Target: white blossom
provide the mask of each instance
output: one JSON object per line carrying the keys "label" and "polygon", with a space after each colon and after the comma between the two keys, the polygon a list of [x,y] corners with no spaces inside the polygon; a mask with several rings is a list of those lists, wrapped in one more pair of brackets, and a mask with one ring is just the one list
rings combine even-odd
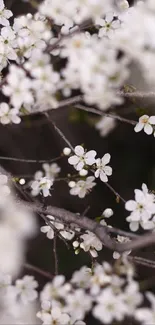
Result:
{"label": "white blossom", "polygon": [[81,239],[83,240],[81,244],[80,245],[81,248],[86,252],[88,252],[89,251],[93,257],[97,257],[98,255],[97,251],[103,250],[102,249],[102,244],[100,240],[96,237],[96,235],[91,232],[87,230],[85,234],[80,236]]}
{"label": "white blossom", "polygon": [[97,168],[95,172],[95,176],[96,178],[100,177],[101,181],[106,182],[108,182],[108,177],[106,176],[111,176],[112,174],[112,168],[109,166],[106,165],[110,162],[110,159],[111,157],[109,153],[105,154],[100,160],[100,158],[96,159],[96,168]]}
{"label": "white blossom", "polygon": [[5,125],[6,124],[12,123],[19,124],[21,120],[22,119],[18,116],[19,112],[18,109],[14,108],[15,109],[10,109],[9,105],[6,103],[4,102],[0,104],[0,122]]}
{"label": "white blossom", "polygon": [[117,19],[115,18],[114,20],[114,16],[113,12],[108,12],[110,13],[107,13],[104,19],[100,19],[96,20],[96,24],[102,27],[99,30],[98,36],[101,37],[110,37],[110,38],[114,36],[114,32],[119,28],[120,28],[120,21]]}
{"label": "white blossom", "polygon": [[37,281],[35,281],[33,276],[29,276],[27,275],[22,278],[24,279],[20,279],[16,280],[16,284],[17,294],[20,299],[21,300],[23,304],[27,304],[30,301],[32,301],[36,299],[38,295],[36,289],[38,286],[38,285]]}
{"label": "white blossom", "polygon": [[43,168],[45,171],[45,176],[49,179],[50,179],[54,180],[56,176],[60,173],[61,169],[58,165],[57,163],[53,163],[50,165],[46,163],[43,164]]}
{"label": "white blossom", "polygon": [[52,180],[47,178],[48,177],[42,177],[42,178],[38,180],[34,180],[31,185],[32,190],[31,193],[33,196],[37,196],[41,191],[43,195],[45,197],[46,197],[50,195],[50,189],[53,184],[53,181]]}
{"label": "white blossom", "polygon": [[106,117],[102,117],[96,124],[95,126],[99,131],[101,136],[104,137],[108,135],[113,131],[117,124],[116,125],[116,120],[113,118]]}
{"label": "white blossom", "polygon": [[78,289],[73,292],[75,293],[69,293],[66,297],[66,304],[65,311],[71,314],[75,321],[76,320],[80,320],[84,319],[85,315],[90,309],[92,304],[92,300],[90,296],[86,294],[84,290],[82,289]]}
{"label": "white blossom", "polygon": [[143,128],[144,130],[144,132],[149,135],[153,133],[154,130],[153,127],[155,124],[155,116],[153,116],[149,117],[148,115],[144,115],[140,117],[139,120],[138,124],[136,124],[135,129],[134,127],[135,132],[140,132]]}
{"label": "white blossom", "polygon": [[89,176],[85,179],[87,180],[82,180],[75,182],[69,182],[69,186],[71,187],[70,192],[71,195],[78,195],[80,199],[81,198],[84,198],[91,190],[96,184],[94,181],[96,179],[92,176]]}
{"label": "white blossom", "polygon": [[44,313],[42,317],[43,324],[46,325],[57,325],[61,324],[64,325],[68,325],[70,320],[70,319],[69,315],[63,312],[62,312],[60,308],[55,306],[51,309],[50,313]]}
{"label": "white blossom", "polygon": [[97,154],[95,150],[91,150],[87,152],[85,152],[83,147],[81,146],[76,146],[74,150],[75,151],[75,155],[74,155],[69,158],[68,159],[69,164],[73,165],[76,170],[80,171],[86,165],[92,166],[95,162],[95,158],[96,154]]}
{"label": "white blossom", "polygon": [[130,200],[126,202],[125,206],[126,210],[131,212],[130,217],[129,215],[126,219],[130,224],[130,229],[133,231],[137,231],[139,227],[140,224],[145,230],[145,226],[147,229],[147,223],[149,223],[152,216],[155,212],[155,200],[154,195],[153,193],[149,193],[146,185],[142,183],[142,190],[136,189],[135,190],[135,200]]}
{"label": "white blossom", "polygon": [[53,302],[54,300],[58,300],[66,297],[71,288],[70,284],[64,283],[65,281],[65,277],[62,275],[56,275],[51,283],[47,283],[44,288],[42,292],[41,293],[41,301],[47,301]]}
{"label": "white blossom", "polygon": [[8,19],[13,15],[11,11],[6,9],[5,10],[4,1],[2,0],[0,2],[0,24],[4,26],[8,26],[9,25],[9,21]]}
{"label": "white blossom", "polygon": [[124,317],[127,312],[127,307],[124,302],[123,300],[123,296],[121,295],[115,295],[111,287],[106,287],[96,299],[98,303],[94,308],[93,311],[93,315],[102,322],[106,324],[110,324],[113,320],[120,321],[122,321]]}
{"label": "white blossom", "polygon": [[155,322],[155,297],[153,293],[149,292],[147,292],[146,295],[147,298],[151,304],[151,308],[147,308],[147,307],[140,308],[135,311],[135,318],[140,322],[145,325],[150,324],[154,324]]}

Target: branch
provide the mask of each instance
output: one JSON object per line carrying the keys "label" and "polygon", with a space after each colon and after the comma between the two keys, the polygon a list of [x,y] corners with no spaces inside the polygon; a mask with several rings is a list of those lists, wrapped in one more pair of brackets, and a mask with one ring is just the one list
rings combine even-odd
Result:
{"label": "branch", "polygon": [[101,116],[105,116],[111,118],[119,120],[119,121],[134,125],[138,124],[137,123],[136,121],[130,120],[114,114],[108,113],[106,113],[100,110],[94,108],[83,106],[85,105],[81,105],[77,104],[79,105],[75,105],[75,108],[85,111],[96,114]]}
{"label": "branch", "polygon": [[150,268],[155,268],[155,261],[149,260],[141,257],[135,256],[128,256],[128,260],[136,264],[142,265]]}
{"label": "branch", "polygon": [[87,217],[78,215],[67,210],[51,206],[49,206],[46,208],[39,204],[36,205],[34,204],[23,202],[27,208],[32,210],[34,212],[49,215],[47,214],[52,215],[59,220],[68,224],[74,224],[85,230],[88,230],[92,232],[100,239],[104,246],[114,251],[121,252],[119,253],[130,250],[134,250],[149,246],[153,244],[155,244],[155,233],[149,232],[147,234],[140,236],[129,242],[125,243],[119,243],[109,237],[109,228],[101,225],[95,221],[90,219]]}
{"label": "branch", "polygon": [[40,160],[27,159],[21,158],[10,157],[0,156],[0,160],[15,161],[21,162],[24,163],[51,163],[59,160],[63,157],[61,156],[57,157],[52,159]]}
{"label": "branch", "polygon": [[45,271],[39,268],[28,263],[26,263],[24,264],[24,268],[25,268],[29,270],[31,270],[47,278],[51,280],[53,280],[53,278],[54,276],[48,272]]}

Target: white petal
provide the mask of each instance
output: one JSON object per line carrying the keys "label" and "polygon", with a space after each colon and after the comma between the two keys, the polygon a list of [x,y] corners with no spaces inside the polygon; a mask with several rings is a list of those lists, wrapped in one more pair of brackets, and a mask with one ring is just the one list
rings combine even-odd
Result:
{"label": "white petal", "polygon": [[52,239],[54,238],[54,233],[53,229],[50,229],[47,234],[47,238]]}
{"label": "white petal", "polygon": [[139,228],[139,223],[137,222],[131,222],[129,226],[130,230],[134,232],[138,230]]}
{"label": "white petal", "polygon": [[133,211],[137,208],[137,204],[134,200],[130,200],[126,202],[125,205],[125,209],[128,211]]}
{"label": "white petal", "polygon": [[100,174],[100,170],[98,168],[95,172],[95,177],[98,178]]}
{"label": "white petal", "polygon": [[155,125],[155,116],[151,116],[149,119],[149,123]]}
{"label": "white petal", "polygon": [[80,157],[84,155],[84,148],[81,146],[76,146],[75,149],[75,153],[77,156],[81,156]]}
{"label": "white petal", "polygon": [[84,166],[84,162],[83,161],[79,161],[79,162],[76,167],[76,170],[81,171],[79,170],[83,169]]}
{"label": "white petal", "polygon": [[78,164],[79,160],[79,158],[75,155],[73,156],[72,156],[69,158],[68,159],[69,164],[74,165]]}
{"label": "white petal", "polygon": [[110,161],[111,156],[109,155],[111,154],[107,153],[102,157],[102,163],[105,165],[109,163]]}
{"label": "white petal", "polygon": [[101,171],[100,173],[100,177],[101,181],[106,182],[108,182],[108,179],[105,173],[103,172],[105,171]]}
{"label": "white petal", "polygon": [[134,129],[135,132],[139,132],[143,129],[144,125],[143,123],[137,123]]}
{"label": "white petal", "polygon": [[50,227],[48,226],[43,226],[40,228],[41,232],[46,233],[50,230]]}
{"label": "white petal", "polygon": [[140,190],[136,189],[135,192],[135,198],[138,203],[143,204],[145,202],[145,198],[144,193]]}
{"label": "white petal", "polygon": [[153,133],[153,128],[150,124],[146,124],[144,127],[144,132],[149,135]]}
{"label": "white petal", "polygon": [[106,166],[105,165],[104,170],[106,174],[106,175],[111,176],[112,174],[112,168],[110,166]]}

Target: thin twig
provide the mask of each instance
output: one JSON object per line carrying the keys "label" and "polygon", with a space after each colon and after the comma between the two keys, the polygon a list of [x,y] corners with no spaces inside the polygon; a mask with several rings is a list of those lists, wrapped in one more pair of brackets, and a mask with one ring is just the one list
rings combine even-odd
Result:
{"label": "thin twig", "polygon": [[32,265],[28,263],[26,263],[24,264],[24,268],[25,268],[29,270],[33,271],[51,280],[52,280],[54,276],[48,272],[47,272],[43,270],[38,267]]}
{"label": "thin twig", "polygon": [[125,199],[111,186],[108,182],[103,183],[115,194],[116,198],[118,197],[123,203],[126,203]]}
{"label": "thin twig", "polygon": [[101,116],[105,116],[110,118],[119,120],[119,121],[134,125],[136,125],[137,122],[132,120],[127,119],[120,116],[116,115],[112,113],[107,113],[97,109],[77,104],[79,105],[75,105],[75,108],[85,111],[96,114]]}
{"label": "thin twig", "polygon": [[53,123],[53,121],[50,117],[48,113],[44,113],[47,118],[51,123],[55,129],[62,139],[63,139],[73,152],[74,152],[74,149],[72,145],[69,141],[65,136],[62,131],[58,128],[58,125],[57,127],[54,121]]}
{"label": "thin twig", "polygon": [[55,271],[55,275],[58,275],[58,262],[57,247],[57,235],[55,232],[53,242],[53,251],[54,257]]}
{"label": "thin twig", "polygon": [[[57,108],[56,106],[56,109],[60,109],[66,107],[71,106],[80,102],[83,100],[82,97],[83,96],[76,96],[71,98],[65,99],[59,102]],[[36,110],[29,112],[26,114],[21,113],[20,116],[35,115],[39,113],[47,113],[55,109],[55,108],[49,108],[45,110]]]}
{"label": "thin twig", "polygon": [[21,162],[24,163],[49,163],[47,162],[51,163],[59,160],[63,157],[62,156],[56,157],[57,158],[47,159],[41,160],[27,159],[14,157],[10,157],[0,156],[0,160],[15,161]]}
{"label": "thin twig", "polygon": [[142,265],[150,268],[155,268],[155,261],[149,260],[141,257],[133,256],[128,256],[128,260],[134,262],[136,264]]}

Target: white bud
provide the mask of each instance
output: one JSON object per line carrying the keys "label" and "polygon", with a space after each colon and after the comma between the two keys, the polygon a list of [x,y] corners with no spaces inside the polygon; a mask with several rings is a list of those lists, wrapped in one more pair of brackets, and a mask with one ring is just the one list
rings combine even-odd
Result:
{"label": "white bud", "polygon": [[76,248],[79,246],[79,242],[78,241],[74,241],[73,243],[73,247]]}
{"label": "white bud", "polygon": [[25,179],[20,179],[19,182],[20,185],[24,185],[25,183]]}
{"label": "white bud", "polygon": [[71,152],[71,149],[69,147],[65,147],[63,150],[63,154],[66,156],[69,156]]}
{"label": "white bud", "polygon": [[112,209],[110,208],[106,208],[108,209],[105,209],[102,215],[106,218],[108,218],[112,216],[114,214]]}
{"label": "white bud", "polygon": [[85,169],[83,169],[79,171],[80,176],[86,176],[88,173],[89,172]]}
{"label": "white bud", "polygon": [[68,184],[70,188],[71,188],[75,187],[76,183],[74,181],[70,181]]}

